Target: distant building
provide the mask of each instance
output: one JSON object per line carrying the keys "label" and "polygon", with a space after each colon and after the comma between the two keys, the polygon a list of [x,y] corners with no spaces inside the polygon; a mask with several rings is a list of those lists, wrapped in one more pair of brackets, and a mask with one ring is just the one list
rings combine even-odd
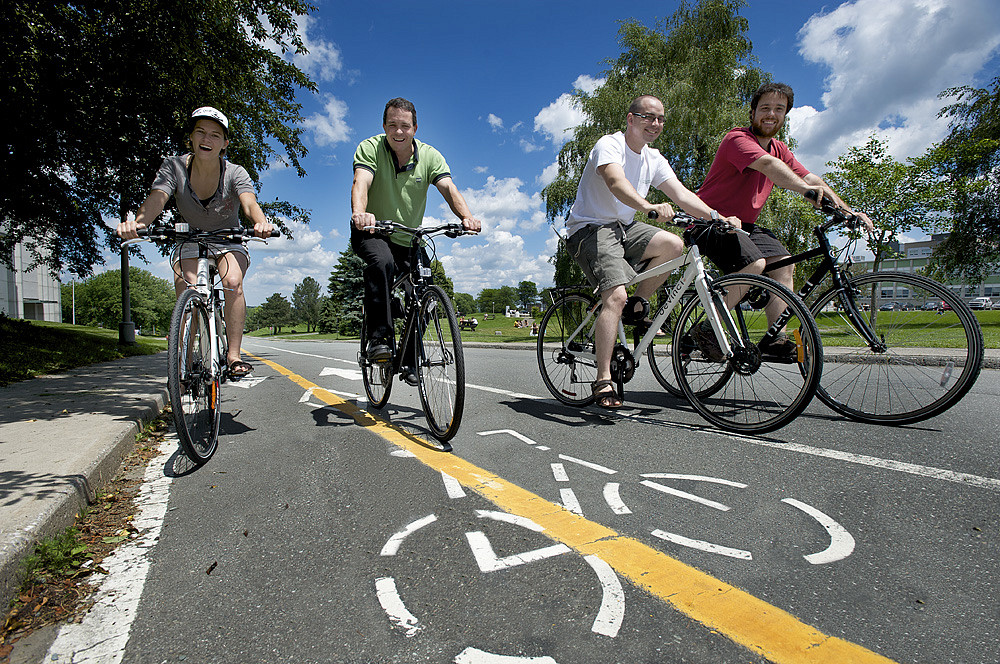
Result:
{"label": "distant building", "polygon": [[[933,250],[949,236],[945,234],[935,234],[928,240],[902,244],[895,244],[891,247],[899,254],[900,258],[885,259],[879,265],[879,270],[885,270],[916,273],[920,274],[924,272],[929,262]],[[981,296],[1000,298],[1000,273],[994,272],[986,277],[982,284],[969,284],[954,282],[945,285],[958,296],[966,300]],[[853,270],[857,273],[872,271],[874,261],[855,256]],[[906,303],[907,294],[896,294],[901,303]]]}
{"label": "distant building", "polygon": [[27,272],[24,268],[32,263],[32,255],[19,243],[15,248],[13,257],[14,269],[10,269],[0,262],[0,311],[12,318],[57,322],[61,322],[61,290],[59,281],[51,276],[47,266],[39,266]]}

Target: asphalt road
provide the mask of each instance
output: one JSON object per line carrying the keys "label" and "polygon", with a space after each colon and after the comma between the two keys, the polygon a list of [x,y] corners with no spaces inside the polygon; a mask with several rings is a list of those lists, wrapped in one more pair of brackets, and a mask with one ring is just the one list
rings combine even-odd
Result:
{"label": "asphalt road", "polygon": [[224,388],[226,412],[219,452],[206,466],[191,472],[175,454],[153,470],[163,483],[162,530],[145,551],[149,572],[140,580],[124,662],[667,662],[719,664],[771,661],[997,663],[1000,518],[1000,458],[998,448],[1000,372],[985,370],[971,393],[950,412],[919,425],[891,428],[852,423],[815,402],[790,426],[761,438],[736,436],[709,427],[684,402],[665,395],[644,366],[626,387],[629,408],[615,413],[565,407],[547,396],[531,351],[466,348],[468,394],[465,419],[450,455],[432,449],[415,389],[397,382],[386,409],[367,415],[352,344],[247,340],[244,347],[259,358],[254,381]]}

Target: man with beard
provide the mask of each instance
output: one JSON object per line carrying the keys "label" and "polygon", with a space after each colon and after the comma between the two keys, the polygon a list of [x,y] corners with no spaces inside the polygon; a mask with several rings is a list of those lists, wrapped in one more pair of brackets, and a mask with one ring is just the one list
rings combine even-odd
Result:
{"label": "man with beard", "polygon": [[[857,215],[871,231],[871,222],[866,215],[855,213],[837,195],[822,178],[810,172],[798,162],[786,144],[776,138],[793,104],[793,90],[783,83],[768,83],[758,88],[751,101],[750,126],[733,128],[722,141],[705,181],[697,193],[703,201],[728,219],[737,218],[742,222],[741,227],[750,235],[736,234],[718,235],[698,243],[699,249],[726,273],[735,272],[762,273],[766,265],[789,256],[789,252],[771,231],[756,224],[760,211],[775,185],[802,194],[812,190],[816,194],[815,205],[825,198]],[[793,291],[793,266],[787,266],[767,274]],[[769,352],[779,354],[795,352],[794,342],[782,336],[773,345]],[[773,321],[783,312],[783,303],[767,309],[768,320]]]}

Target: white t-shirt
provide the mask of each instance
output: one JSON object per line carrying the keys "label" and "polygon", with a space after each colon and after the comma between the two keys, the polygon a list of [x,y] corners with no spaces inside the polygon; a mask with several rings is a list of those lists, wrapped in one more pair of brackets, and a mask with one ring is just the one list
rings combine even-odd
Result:
{"label": "white t-shirt", "polygon": [[670,165],[660,152],[644,144],[641,153],[634,152],[626,143],[624,133],[619,132],[599,138],[592,150],[579,183],[576,198],[566,222],[567,233],[571,235],[588,224],[632,223],[636,211],[617,199],[597,171],[597,167],[611,163],[618,163],[623,167],[626,177],[640,196],[645,197],[651,186],[658,187],[676,176]]}

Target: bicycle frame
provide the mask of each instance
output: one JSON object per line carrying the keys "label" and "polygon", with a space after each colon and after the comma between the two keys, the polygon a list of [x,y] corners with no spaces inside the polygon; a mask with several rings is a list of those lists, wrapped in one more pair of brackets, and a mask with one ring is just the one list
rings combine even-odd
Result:
{"label": "bicycle frame", "polygon": [[[819,243],[818,247],[772,263],[765,270],[764,274],[777,269],[819,257],[824,258],[819,266],[796,293],[803,300],[822,284],[828,273],[846,315],[855,330],[872,350],[884,349],[885,344],[875,333],[856,305],[853,295],[843,275],[844,270],[836,265],[837,252],[830,245],[827,235],[830,229],[846,222],[836,217],[814,228],[813,232]],[[789,314],[785,312],[777,320],[783,325],[787,321]],[[872,316],[878,315],[873,311]]]}

